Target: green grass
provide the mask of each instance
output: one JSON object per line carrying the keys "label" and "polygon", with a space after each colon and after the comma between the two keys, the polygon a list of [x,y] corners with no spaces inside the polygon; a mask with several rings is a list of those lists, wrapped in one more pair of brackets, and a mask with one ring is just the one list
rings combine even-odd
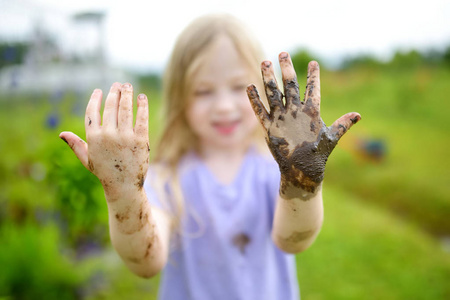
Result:
{"label": "green grass", "polygon": [[[322,232],[313,246],[298,256],[299,278],[303,299],[449,299],[450,293],[447,282],[450,278],[449,255],[440,248],[439,237],[450,235],[450,178],[448,152],[450,145],[450,125],[447,119],[450,103],[447,99],[450,92],[450,70],[420,68],[404,71],[354,69],[343,72],[322,72],[322,117],[328,125],[341,115],[350,111],[359,111],[363,118],[338,144],[327,165],[324,188],[325,220]],[[73,95],[67,95],[61,102],[50,104],[45,96],[33,100],[25,98],[0,99],[0,151],[0,231],[2,271],[0,275],[0,297],[82,299],[122,299],[155,298],[159,279],[143,280],[131,274],[113,251],[109,242],[106,205],[99,181],[80,164],[67,145],[57,138],[60,131],[69,129],[84,138],[83,111],[88,99],[77,102]],[[363,139],[379,139],[385,140],[387,151],[385,158],[377,163],[360,157],[355,145]],[[150,97],[150,146],[154,146],[159,126],[159,92],[144,90]],[[86,241],[98,243],[99,251],[78,258],[79,247]],[[46,126],[49,113],[57,113],[61,122],[54,128]],[[28,293],[14,294],[10,289],[10,285]]]}
{"label": "green grass", "polygon": [[[447,115],[450,110],[450,102],[445,99],[450,93],[450,70],[422,69],[401,72],[379,71],[351,71],[344,73],[328,73],[323,76],[322,85],[322,114],[327,125],[346,111],[359,111],[363,118],[340,142],[327,163],[326,177],[328,181],[337,183],[346,190],[359,195],[362,201],[374,202],[397,213],[397,215],[409,219],[434,234],[445,235],[450,232],[450,184],[450,176],[448,152],[450,148],[450,124],[447,120]],[[381,164],[358,158],[355,144],[363,139],[380,139],[384,141],[387,149],[386,155]]]}
{"label": "green grass", "polygon": [[440,247],[437,241],[416,226],[402,220],[374,204],[369,204],[333,185],[324,183],[325,221],[321,232],[313,246],[297,257],[299,279],[302,297],[306,299],[442,299],[450,298],[450,287],[448,283],[450,276],[450,257]]}

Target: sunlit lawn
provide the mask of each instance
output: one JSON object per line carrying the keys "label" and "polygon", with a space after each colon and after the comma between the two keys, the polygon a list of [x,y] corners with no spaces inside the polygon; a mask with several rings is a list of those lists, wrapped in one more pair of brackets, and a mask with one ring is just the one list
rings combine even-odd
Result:
{"label": "sunlit lawn", "polygon": [[[322,116],[327,124],[348,111],[359,111],[363,118],[340,143],[328,162],[324,186],[325,221],[323,229],[315,244],[304,253],[298,255],[298,272],[303,299],[450,299],[450,259],[439,240],[450,233],[450,184],[448,150],[450,146],[450,124],[446,121],[450,105],[447,96],[450,92],[450,71],[422,69],[400,72],[360,70],[322,74]],[[71,130],[84,138],[82,111],[88,99],[76,103],[73,96],[69,95],[58,102],[50,103],[40,98],[33,102],[22,98],[0,99],[1,136],[0,183],[0,254],[0,297],[24,298],[71,299],[77,297],[92,299],[137,299],[141,297],[155,297],[158,279],[144,280],[136,277],[127,270],[109,244],[106,205],[97,179],[88,173],[57,135],[62,130]],[[376,162],[364,157],[355,145],[362,140],[383,140],[386,151],[382,159]],[[150,105],[150,137],[152,146],[157,135],[159,96],[152,90]],[[53,124],[50,115],[60,118]]]}

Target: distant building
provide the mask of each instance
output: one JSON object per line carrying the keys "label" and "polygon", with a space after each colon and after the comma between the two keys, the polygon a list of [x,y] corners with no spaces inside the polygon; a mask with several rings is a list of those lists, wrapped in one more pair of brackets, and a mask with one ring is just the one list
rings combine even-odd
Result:
{"label": "distant building", "polygon": [[[42,26],[37,16],[33,24],[33,31],[26,43],[31,44],[22,64],[8,66],[0,69],[0,91],[1,95],[47,94],[61,93],[72,91],[84,95],[89,93],[95,88],[102,88],[105,92],[113,82],[134,82],[134,77],[122,69],[109,66],[105,59],[103,26],[104,12],[87,12],[73,15],[68,21],[72,30],[67,34],[73,34],[80,47],[72,47],[64,50],[58,37],[51,36]],[[84,44],[89,44],[91,48],[82,48]],[[90,43],[86,43],[88,34],[91,38]],[[94,35],[94,43],[91,42]]]}
{"label": "distant building", "polygon": [[56,91],[74,91],[80,93],[87,93],[91,91],[95,88],[102,88],[105,92],[113,82],[133,82],[134,77],[122,70],[90,63],[66,63],[61,62],[57,63],[49,63],[41,65],[37,67],[31,67],[28,65],[13,65],[0,70],[0,94],[5,95],[15,94],[13,95],[39,93],[37,94],[52,93]]}

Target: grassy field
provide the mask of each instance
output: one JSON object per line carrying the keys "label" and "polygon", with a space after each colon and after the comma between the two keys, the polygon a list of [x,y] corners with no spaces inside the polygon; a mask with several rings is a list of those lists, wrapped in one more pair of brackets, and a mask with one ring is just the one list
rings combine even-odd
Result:
{"label": "grassy field", "polygon": [[447,284],[450,277],[450,256],[443,252],[438,242],[416,226],[403,220],[372,203],[367,203],[360,198],[348,193],[336,185],[327,184],[325,188],[324,196],[326,200],[325,222],[321,233],[312,247],[297,257],[299,279],[302,297],[309,299],[449,299],[450,289]]}
{"label": "grassy field", "polygon": [[[447,117],[450,107],[450,70],[426,68],[395,70],[376,68],[322,73],[322,117],[328,125],[347,111],[359,111],[363,118],[338,145],[328,162],[324,185],[325,223],[316,243],[304,253],[298,255],[298,273],[303,299],[450,299],[450,257],[442,242],[450,236],[450,177],[448,151],[450,144],[450,126]],[[81,103],[70,93],[59,99],[48,101],[45,95],[35,99],[16,97],[0,100],[0,151],[0,266],[0,299],[122,299],[155,298],[159,278],[144,281],[127,271],[109,244],[106,206],[101,188],[96,178],[87,172],[57,135],[62,130],[71,130],[84,137],[82,113],[87,100]],[[158,119],[155,115],[159,104],[159,94],[143,89],[151,94],[151,141],[158,131]],[[376,159],[363,147],[368,141],[382,145],[382,155]]]}
{"label": "grassy field", "polygon": [[[327,180],[337,182],[346,190],[359,196],[363,200],[375,202],[403,217],[414,222],[434,235],[448,235],[450,231],[450,184],[448,150],[450,146],[450,125],[447,119],[450,103],[446,100],[450,91],[450,71],[423,68],[396,72],[384,71],[356,71],[345,74],[333,73],[323,79],[323,100],[322,104],[324,119],[329,122],[338,115],[337,111],[355,110],[362,114],[363,120],[341,141],[340,146],[330,159],[327,170]],[[384,159],[377,164],[361,158],[355,146],[358,142],[369,139],[383,141],[386,149]]]}

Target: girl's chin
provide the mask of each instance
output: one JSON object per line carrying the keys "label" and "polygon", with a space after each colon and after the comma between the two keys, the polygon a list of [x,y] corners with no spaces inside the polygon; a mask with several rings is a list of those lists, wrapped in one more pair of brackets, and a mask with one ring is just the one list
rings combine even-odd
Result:
{"label": "girl's chin", "polygon": [[242,139],[244,138],[232,135],[217,135],[215,138],[208,141],[204,141],[206,142],[205,144],[209,145],[215,148],[226,149],[231,149],[229,150],[235,149],[246,146],[250,138]]}

